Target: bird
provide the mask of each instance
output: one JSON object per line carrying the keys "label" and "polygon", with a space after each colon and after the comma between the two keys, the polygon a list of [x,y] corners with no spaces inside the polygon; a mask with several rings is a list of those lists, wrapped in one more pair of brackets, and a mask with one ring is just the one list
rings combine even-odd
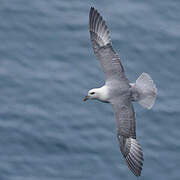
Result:
{"label": "bird", "polygon": [[129,168],[135,176],[140,176],[142,171],[143,163],[144,159],[143,156],[143,152],[141,146],[136,137],[136,123],[135,112],[133,106],[133,102],[138,102],[142,106],[147,109],[151,109],[155,101],[157,93],[157,89],[155,84],[150,76],[146,73],[142,73],[135,82],[136,83],[131,83],[126,76],[125,71],[119,56],[113,48],[109,30],[105,22],[99,12],[92,6],[89,13],[89,25],[90,37],[94,52],[102,67],[105,77],[105,82],[103,86],[99,88],[94,88],[88,91],[88,95],[83,99],[85,101],[89,99],[95,99],[105,103],[111,103],[114,111],[116,121],[117,129],[117,138],[119,142],[121,152]]}

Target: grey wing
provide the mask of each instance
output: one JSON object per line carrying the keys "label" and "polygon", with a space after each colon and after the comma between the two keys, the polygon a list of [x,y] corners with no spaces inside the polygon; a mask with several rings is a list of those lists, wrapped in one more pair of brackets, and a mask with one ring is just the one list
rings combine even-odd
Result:
{"label": "grey wing", "polygon": [[125,159],[128,166],[135,176],[140,176],[141,174],[143,163],[143,153],[140,145],[136,138],[136,130],[135,113],[134,111],[132,101],[127,98],[123,98],[125,99],[120,102],[116,101],[113,105],[113,108],[115,112],[115,116],[117,123],[117,135],[120,145],[120,149]]}
{"label": "grey wing", "polygon": [[122,65],[119,57],[112,47],[112,45],[109,31],[107,26],[105,23],[105,22],[100,15],[97,10],[92,7],[91,6],[89,17],[89,24],[90,36],[94,51],[96,55],[96,56],[99,60],[105,74],[106,81],[107,80],[112,78],[114,79],[127,80],[125,76],[124,69]]}

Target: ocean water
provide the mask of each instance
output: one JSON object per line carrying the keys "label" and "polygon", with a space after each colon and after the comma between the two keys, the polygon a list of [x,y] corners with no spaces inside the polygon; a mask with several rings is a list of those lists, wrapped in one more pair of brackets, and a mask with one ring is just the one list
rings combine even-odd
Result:
{"label": "ocean water", "polygon": [[167,0],[159,1],[153,0],[149,1],[117,0],[112,1],[104,0],[100,1],[68,0],[33,0],[29,1],[21,0],[1,0],[0,13],[0,111],[0,180],[117,180],[124,179],[129,180],[136,179],[125,163],[119,150],[119,146],[116,136],[115,120],[111,105],[93,101],[83,102],[82,98],[86,95],[88,90],[94,87],[100,87],[104,82],[104,76],[100,66],[94,55],[89,38],[88,25],[88,16],[90,7],[95,6],[106,21],[111,33],[114,48],[119,54],[129,79],[134,82],[142,72],[147,72],[154,80],[158,89],[157,101],[151,110],[142,109],[138,104],[134,104],[137,124],[137,137],[142,146],[144,154],[144,163],[142,175],[139,179],[148,180],[180,180],[180,174],[179,168],[180,164],[180,83],[180,0]]}

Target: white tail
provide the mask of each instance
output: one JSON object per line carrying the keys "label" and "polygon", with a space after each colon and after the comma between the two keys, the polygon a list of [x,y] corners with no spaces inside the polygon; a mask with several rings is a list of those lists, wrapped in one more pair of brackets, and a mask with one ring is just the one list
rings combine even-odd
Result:
{"label": "white tail", "polygon": [[156,86],[150,76],[146,73],[142,73],[136,81],[135,84],[131,84],[132,88],[137,91],[135,92],[137,93],[138,91],[139,96],[138,96],[137,100],[139,103],[139,104],[148,109],[151,109],[155,101],[157,93],[157,89]]}

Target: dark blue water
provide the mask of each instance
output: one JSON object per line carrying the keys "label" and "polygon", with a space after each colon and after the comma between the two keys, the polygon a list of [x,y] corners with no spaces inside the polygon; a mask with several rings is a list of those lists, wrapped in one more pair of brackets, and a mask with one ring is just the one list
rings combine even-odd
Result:
{"label": "dark blue water", "polygon": [[90,88],[103,86],[104,80],[101,68],[93,53],[89,38],[88,25],[88,17],[90,6],[95,6],[101,13],[110,29],[114,47],[120,55],[128,77],[131,81],[135,81],[142,72],[147,72],[154,80],[158,89],[157,101],[151,110],[146,110],[135,104],[137,124],[137,136],[143,148],[145,161],[142,175],[139,179],[151,180],[155,179],[168,180],[180,180],[180,109],[180,28],[180,0],[167,0],[159,1],[155,0],[147,1],[143,0],[137,1],[132,0],[122,1],[116,0],[112,1],[104,0],[100,1],[68,0],[33,0],[29,1],[21,0],[1,0],[0,15],[0,108],[0,180],[117,180],[124,179],[129,180],[136,179],[127,167],[119,150],[119,146],[116,136],[115,122],[111,105],[101,103],[96,101],[82,102],[82,99]]}

